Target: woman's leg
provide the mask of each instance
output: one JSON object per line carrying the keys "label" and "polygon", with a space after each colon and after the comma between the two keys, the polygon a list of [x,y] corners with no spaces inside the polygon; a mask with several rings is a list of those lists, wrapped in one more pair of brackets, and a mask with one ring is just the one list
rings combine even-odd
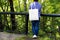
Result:
{"label": "woman's leg", "polygon": [[34,22],[36,23],[35,26],[35,34],[38,35],[39,29],[39,21]]}
{"label": "woman's leg", "polygon": [[37,35],[35,33],[35,21],[32,21],[32,29],[33,35]]}
{"label": "woman's leg", "polygon": [[39,27],[39,21],[32,21],[32,31],[34,35],[38,35]]}

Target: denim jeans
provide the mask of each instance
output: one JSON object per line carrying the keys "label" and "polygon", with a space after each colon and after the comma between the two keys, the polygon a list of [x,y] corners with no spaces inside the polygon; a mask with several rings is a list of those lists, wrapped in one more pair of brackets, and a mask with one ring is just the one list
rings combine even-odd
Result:
{"label": "denim jeans", "polygon": [[33,35],[38,35],[39,27],[39,21],[32,21],[32,29]]}

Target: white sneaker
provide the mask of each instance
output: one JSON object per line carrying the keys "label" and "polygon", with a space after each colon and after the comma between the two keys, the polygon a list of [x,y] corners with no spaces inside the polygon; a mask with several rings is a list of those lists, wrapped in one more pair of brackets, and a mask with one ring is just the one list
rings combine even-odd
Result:
{"label": "white sneaker", "polygon": [[33,35],[33,38],[37,38],[37,36],[35,35]]}

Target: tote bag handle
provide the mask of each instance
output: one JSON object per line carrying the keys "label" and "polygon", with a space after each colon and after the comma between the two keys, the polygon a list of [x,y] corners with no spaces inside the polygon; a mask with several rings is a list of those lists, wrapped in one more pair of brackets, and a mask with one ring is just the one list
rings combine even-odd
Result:
{"label": "tote bag handle", "polygon": [[[34,1],[34,6],[35,8],[33,9],[36,9],[36,5]],[[33,8],[31,4],[31,10]]]}

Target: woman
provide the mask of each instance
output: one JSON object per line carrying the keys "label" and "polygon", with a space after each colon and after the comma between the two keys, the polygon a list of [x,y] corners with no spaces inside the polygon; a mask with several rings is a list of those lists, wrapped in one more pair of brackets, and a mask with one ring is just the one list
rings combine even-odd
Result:
{"label": "woman", "polygon": [[[34,20],[36,21],[30,21],[32,22],[32,26],[33,38],[37,38],[38,33],[39,29],[39,20]],[[30,4],[29,10],[30,9],[38,9],[38,18],[40,18],[41,10],[41,4],[38,3],[38,0],[34,0],[34,2]]]}

